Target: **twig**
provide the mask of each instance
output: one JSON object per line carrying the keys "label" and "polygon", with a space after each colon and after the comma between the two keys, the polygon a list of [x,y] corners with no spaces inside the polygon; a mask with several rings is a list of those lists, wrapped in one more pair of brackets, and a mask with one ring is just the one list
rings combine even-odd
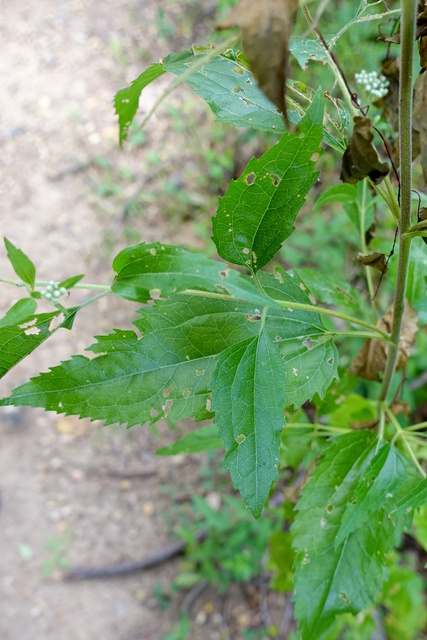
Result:
{"label": "twig", "polygon": [[[92,567],[78,567],[70,570],[65,574],[64,579],[68,581],[74,581],[105,578],[113,578],[132,574],[140,571],[149,569],[163,563],[184,553],[187,547],[187,542],[181,541],[177,541],[160,551],[142,559],[131,562],[126,562],[108,566]],[[208,533],[204,530],[200,530],[195,536],[198,542],[202,542]]]}
{"label": "twig", "polygon": [[180,608],[181,613],[185,613],[188,617],[194,604],[197,599],[206,589],[209,585],[208,579],[202,579],[201,581],[194,585],[184,599],[182,604]]}

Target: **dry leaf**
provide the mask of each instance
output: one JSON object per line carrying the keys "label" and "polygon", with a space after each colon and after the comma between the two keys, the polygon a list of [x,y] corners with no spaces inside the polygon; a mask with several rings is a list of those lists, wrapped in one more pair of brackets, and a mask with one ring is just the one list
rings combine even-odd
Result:
{"label": "dry leaf", "polygon": [[427,66],[427,35],[421,37],[418,44],[419,48],[420,60],[420,64],[422,68],[426,68]]}
{"label": "dry leaf", "polygon": [[286,121],[285,92],[286,70],[288,54],[288,45],[292,30],[294,20],[299,4],[298,0],[241,0],[227,19],[217,26],[218,31],[237,26],[241,27],[243,50],[250,63],[252,72],[261,89],[283,114]]}
{"label": "dry leaf", "polygon": [[377,107],[384,106],[383,115],[394,131],[398,131],[398,117],[399,95],[400,73],[400,63],[399,59],[390,57],[385,59],[381,65],[380,74],[384,76],[389,82],[388,91],[386,95],[372,103]]}
{"label": "dry leaf", "polygon": [[[388,353],[388,344],[383,341],[372,339],[367,339],[364,343],[361,349],[352,362],[349,369],[349,373],[370,380],[381,381],[380,373],[384,372],[386,362]],[[416,311],[406,301],[402,325],[401,337],[399,345],[396,369],[401,369],[409,359],[418,328],[418,316]],[[391,305],[385,314],[377,323],[377,327],[389,333],[391,332],[393,316],[393,305]]]}
{"label": "dry leaf", "polygon": [[[415,39],[422,37],[427,34],[427,0],[419,0],[417,9],[417,13],[416,32]],[[398,32],[393,36],[389,37],[385,37],[381,36],[380,39],[389,42],[393,43],[400,44],[401,39],[400,30],[400,26]]]}
{"label": "dry leaf", "polygon": [[421,163],[425,182],[427,186],[427,74],[425,69],[423,69],[417,79],[414,86],[413,122],[413,131],[419,134],[419,143],[421,155]]}
{"label": "dry leaf", "polygon": [[390,409],[395,416],[402,415],[407,419],[409,418],[410,412],[410,407],[408,403],[398,400],[396,400],[391,403]]}
{"label": "dry leaf", "polygon": [[387,256],[383,253],[377,252],[372,253],[367,255],[360,253],[356,256],[356,260],[367,266],[374,268],[381,272],[383,274],[387,272]]}
{"label": "dry leaf", "polygon": [[341,173],[340,177],[343,182],[354,184],[362,180],[368,176],[374,184],[379,184],[389,172],[389,164],[381,161],[373,144],[372,122],[369,118],[360,116],[354,116],[354,129],[347,148],[343,156]]}

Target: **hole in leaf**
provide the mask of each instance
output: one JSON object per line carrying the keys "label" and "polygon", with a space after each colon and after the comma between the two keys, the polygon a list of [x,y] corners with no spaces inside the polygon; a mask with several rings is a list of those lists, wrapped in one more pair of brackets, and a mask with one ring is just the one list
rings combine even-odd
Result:
{"label": "hole in leaf", "polygon": [[243,75],[245,74],[245,70],[237,65],[233,67],[232,72],[233,72],[239,75]]}
{"label": "hole in leaf", "polygon": [[253,315],[248,318],[250,322],[254,322],[259,321],[261,320],[261,316],[257,314],[256,314],[254,315]]}
{"label": "hole in leaf", "polygon": [[164,411],[164,416],[166,417],[170,411],[172,407],[173,403],[173,400],[167,400],[164,406],[162,406],[162,410]]}
{"label": "hole in leaf", "polygon": [[319,160],[320,154],[318,152],[314,152],[316,153],[313,153],[310,159],[312,162],[316,162]]}
{"label": "hole in leaf", "polygon": [[246,176],[245,179],[246,184],[249,185],[253,184],[254,180],[255,182],[256,174],[253,172],[252,172]]}
{"label": "hole in leaf", "polygon": [[246,439],[246,436],[244,434],[240,434],[235,440],[239,445],[243,443]]}
{"label": "hole in leaf", "polygon": [[211,412],[212,402],[210,398],[209,397],[206,401],[206,410],[209,412]]}
{"label": "hole in leaf", "polygon": [[253,101],[245,97],[240,97],[240,98],[245,105],[248,106],[256,106],[256,103]]}
{"label": "hole in leaf", "polygon": [[155,418],[159,416],[159,412],[154,408],[153,407],[150,411],[150,416],[153,418]]}
{"label": "hole in leaf", "polygon": [[156,255],[156,249],[154,248],[150,248],[150,254],[154,256]]}
{"label": "hole in leaf", "polygon": [[250,249],[248,248],[243,248],[242,252],[244,255],[248,255],[250,253]]}
{"label": "hole in leaf", "polygon": [[313,343],[311,339],[310,338],[306,338],[303,342],[302,344],[309,350],[313,347]]}
{"label": "hole in leaf", "polygon": [[235,87],[234,87],[231,93],[234,95],[241,92],[244,92],[244,89],[242,87],[238,86],[237,86]]}
{"label": "hole in leaf", "polygon": [[161,296],[161,290],[159,289],[153,289],[149,291],[149,295],[152,300],[156,300],[160,298]]}
{"label": "hole in leaf", "polygon": [[33,326],[37,322],[37,318],[33,318],[32,320],[22,324],[23,325],[19,325],[19,328],[22,329],[26,329]]}
{"label": "hole in leaf", "polygon": [[279,175],[278,177],[277,174],[272,173],[271,172],[270,177],[272,181],[274,186],[276,187],[279,185],[280,181]]}
{"label": "hole in leaf", "polygon": [[168,388],[163,391],[163,394],[162,394],[165,399],[169,396],[173,388],[171,384]]}
{"label": "hole in leaf", "polygon": [[330,357],[327,361],[329,365],[332,365],[334,361],[332,357]]}
{"label": "hole in leaf", "polygon": [[327,513],[332,513],[334,510],[334,505],[332,504],[328,504],[326,508]]}
{"label": "hole in leaf", "polygon": [[248,78],[245,82],[248,84],[252,84],[252,82],[250,78]]}
{"label": "hole in leaf", "polygon": [[25,330],[25,335],[29,336],[30,335],[39,335],[40,331],[40,328],[38,327],[31,327]]}
{"label": "hole in leaf", "polygon": [[222,270],[224,271],[220,271],[220,275],[222,278],[226,278],[228,275],[228,271],[226,270]]}
{"label": "hole in leaf", "polygon": [[187,388],[185,388],[182,393],[182,395],[184,398],[188,398],[191,394],[191,391]]}
{"label": "hole in leaf", "polygon": [[350,605],[350,600],[347,594],[347,593],[341,591],[339,595],[339,597],[343,600],[347,607],[348,606]]}

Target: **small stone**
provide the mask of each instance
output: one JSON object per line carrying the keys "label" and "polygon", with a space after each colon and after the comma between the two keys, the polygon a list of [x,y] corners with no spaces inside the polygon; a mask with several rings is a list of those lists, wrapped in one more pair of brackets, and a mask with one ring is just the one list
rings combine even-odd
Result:
{"label": "small stone", "polygon": [[198,612],[195,617],[195,623],[200,626],[203,626],[207,621],[207,617],[208,617],[205,611],[202,610]]}
{"label": "small stone", "polygon": [[121,490],[126,491],[130,489],[132,485],[132,483],[128,480],[121,480],[119,484]]}
{"label": "small stone", "polygon": [[151,516],[154,512],[154,504],[151,502],[147,502],[142,505],[142,511],[145,516]]}

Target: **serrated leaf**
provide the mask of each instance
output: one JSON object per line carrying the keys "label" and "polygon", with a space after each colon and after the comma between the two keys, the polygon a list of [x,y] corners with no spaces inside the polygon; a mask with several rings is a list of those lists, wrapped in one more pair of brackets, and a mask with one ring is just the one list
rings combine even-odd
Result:
{"label": "serrated leaf", "polygon": [[343,516],[335,541],[336,546],[340,545],[348,535],[354,532],[363,524],[372,517],[374,513],[384,509],[389,513],[395,506],[395,494],[406,481],[409,473],[415,474],[407,458],[398,450],[389,444],[385,444],[378,452],[367,467],[355,492]]}
{"label": "serrated leaf", "polygon": [[50,328],[52,319],[59,315],[61,311],[54,311],[54,312],[28,316],[19,320],[17,324],[3,326],[0,330],[0,379],[12,368],[44,342],[52,333]]}
{"label": "serrated leaf", "polygon": [[6,238],[3,239],[6,247],[8,257],[15,272],[22,281],[29,285],[32,290],[34,287],[36,270],[34,265],[25,253],[19,249]]}
{"label": "serrated leaf", "polygon": [[231,347],[220,355],[212,380],[212,407],[215,413],[219,434],[223,439],[226,451],[225,464],[229,468],[234,487],[240,491],[243,501],[254,516],[259,518],[273,482],[277,480],[279,463],[279,453],[281,432],[285,422],[284,416],[285,398],[285,372],[282,358],[276,346],[263,328],[259,335]]}
{"label": "serrated leaf", "polygon": [[70,289],[72,288],[79,282],[84,278],[84,274],[81,274],[67,278],[58,284],[58,288],[63,287],[66,289]]}
{"label": "serrated leaf", "polygon": [[398,515],[405,512],[409,513],[418,508],[423,506],[423,505],[427,504],[427,479],[424,479],[416,486],[404,497],[397,503],[395,509],[392,513],[392,518],[397,513]]}
{"label": "serrated leaf", "polygon": [[223,447],[223,441],[218,435],[218,429],[216,424],[209,424],[209,425],[202,427],[182,437],[171,445],[161,448],[156,451],[156,455],[169,456],[183,454],[187,454],[204,451],[222,449]]}
{"label": "serrated leaf", "polygon": [[5,315],[0,321],[0,329],[11,325],[19,324],[29,317],[34,315],[37,305],[36,301],[30,298],[24,298],[19,300],[7,311]]}
{"label": "serrated leaf", "polygon": [[114,100],[115,112],[119,118],[119,138],[121,147],[123,142],[127,138],[129,127],[138,109],[140,95],[144,88],[153,81],[165,73],[165,69],[161,63],[155,63],[143,72],[137,79],[132,82],[130,86],[117,92]]}
{"label": "serrated leaf", "polygon": [[[249,127],[264,131],[286,132],[286,127],[283,118],[272,103],[264,96],[252,74],[240,61],[237,55],[233,53],[229,57],[225,55],[216,56],[201,69],[192,74],[185,82],[192,87],[196,94],[201,96],[208,104],[219,121],[232,124],[239,127]],[[209,52],[209,48],[195,47],[189,50],[167,56],[163,61],[164,68],[178,76],[188,71],[189,66],[195,62],[199,56]],[[297,124],[301,118],[299,111],[287,111],[289,122]]]}
{"label": "serrated leaf", "polygon": [[58,412],[103,420],[107,423],[127,423],[129,427],[138,424],[153,423],[167,415],[172,421],[191,416],[199,420],[211,417],[210,408],[210,379],[216,363],[215,356],[239,340],[253,336],[257,329],[256,323],[244,318],[254,315],[254,306],[231,302],[179,295],[174,300],[158,302],[152,307],[143,310],[143,317],[134,323],[143,335],[140,340],[133,331],[116,330],[112,334],[98,337],[98,341],[88,349],[98,356],[91,359],[81,356],[76,356],[16,389],[3,403],[39,406]]}
{"label": "serrated leaf", "polygon": [[[336,545],[335,540],[345,513],[375,454],[376,439],[370,432],[360,431],[335,438],[332,444],[303,489],[302,496],[296,508],[298,512],[292,530],[296,552],[295,593],[295,613],[300,622],[301,640],[325,640],[337,614],[346,613],[358,613],[374,600],[386,576],[385,556],[391,550],[402,530],[405,520],[402,516],[391,522],[385,509],[379,509],[355,531],[348,535],[341,544]],[[416,482],[410,462],[406,460],[408,474],[394,495],[397,501],[411,489]]]}
{"label": "serrated leaf", "polygon": [[296,36],[296,37],[291,38],[289,45],[289,51],[296,59],[303,70],[307,69],[309,59],[310,60],[326,63],[328,59],[326,50],[320,42],[320,41]]}
{"label": "serrated leaf", "polygon": [[221,198],[217,213],[213,220],[213,238],[219,254],[227,261],[250,268],[253,273],[269,262],[280,248],[282,243],[294,230],[294,222],[298,212],[305,201],[305,197],[317,179],[319,173],[315,171],[315,165],[321,151],[319,146],[323,136],[323,98],[320,90],[314,97],[311,105],[299,126],[297,134],[285,133],[277,144],[258,159],[252,159],[239,179],[231,182],[225,196]]}
{"label": "serrated leaf", "polygon": [[143,243],[132,247],[125,248],[114,260],[113,267],[117,273],[112,285],[112,289],[115,294],[126,299],[146,303],[153,295],[157,297],[167,297],[177,292],[189,289],[197,289],[216,292],[260,304],[269,304],[269,302],[252,280],[242,276],[236,271],[229,268],[223,263],[211,260],[202,254],[192,253],[179,246],[164,245],[159,243],[147,244]]}
{"label": "serrated leaf", "polygon": [[[142,317],[134,323],[143,336],[139,340],[134,332],[118,331],[102,337],[89,349],[99,356],[91,359],[79,356],[17,388],[10,397],[0,401],[4,405],[12,404],[44,407],[49,410],[131,425],[156,421],[167,414],[173,421],[190,415],[200,419],[211,417],[209,409],[211,376],[215,363],[215,356],[234,344],[254,337],[259,331],[261,309],[250,303],[177,294],[170,301],[156,301],[155,306],[141,310]],[[337,355],[316,311],[296,310],[275,304],[266,311],[266,330],[283,355],[286,373],[287,397],[289,403],[298,406],[317,393],[322,396],[336,375]],[[262,285],[268,294],[282,300],[308,303],[308,299],[299,282],[280,272],[279,279],[267,274],[260,274]],[[309,373],[299,376],[296,366],[308,369]]]}

